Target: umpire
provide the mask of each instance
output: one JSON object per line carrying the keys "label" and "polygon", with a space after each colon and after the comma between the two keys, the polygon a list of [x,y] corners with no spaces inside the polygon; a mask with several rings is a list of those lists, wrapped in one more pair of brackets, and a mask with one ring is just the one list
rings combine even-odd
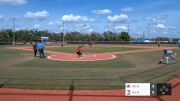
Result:
{"label": "umpire", "polygon": [[45,46],[42,42],[41,40],[37,45],[37,48],[39,52],[40,56],[40,58],[45,58],[44,51]]}
{"label": "umpire", "polygon": [[36,57],[37,53],[37,41],[35,41],[33,45],[33,47],[34,57]]}

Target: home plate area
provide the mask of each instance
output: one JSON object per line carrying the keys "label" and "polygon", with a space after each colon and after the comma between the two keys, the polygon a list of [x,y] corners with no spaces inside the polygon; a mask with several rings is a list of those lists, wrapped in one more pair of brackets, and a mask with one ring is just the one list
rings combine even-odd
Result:
{"label": "home plate area", "polygon": [[47,57],[48,59],[60,61],[93,61],[108,60],[114,59],[117,57],[115,55],[109,54],[103,54],[97,53],[99,54],[93,53],[89,53],[83,54],[83,55],[80,59],[77,55],[77,54],[62,53],[56,52],[50,52]]}

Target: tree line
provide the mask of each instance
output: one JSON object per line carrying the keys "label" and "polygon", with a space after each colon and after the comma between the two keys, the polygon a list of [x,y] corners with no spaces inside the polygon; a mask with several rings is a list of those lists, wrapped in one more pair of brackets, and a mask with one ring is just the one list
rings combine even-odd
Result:
{"label": "tree line", "polygon": [[114,33],[110,31],[108,31],[101,33],[96,32],[92,32],[88,34],[82,33],[76,31],[72,32],[66,32],[64,35],[61,31],[61,33],[52,33],[47,31],[29,30],[20,30],[13,32],[12,29],[2,29],[0,32],[0,42],[12,42],[13,40],[13,35],[15,35],[15,41],[18,42],[24,42],[22,43],[32,42],[36,40],[40,40],[41,38],[42,37],[47,36],[45,37],[49,37],[49,41],[55,42],[60,41],[92,41],[92,40],[95,41],[130,41],[130,35],[126,32]]}

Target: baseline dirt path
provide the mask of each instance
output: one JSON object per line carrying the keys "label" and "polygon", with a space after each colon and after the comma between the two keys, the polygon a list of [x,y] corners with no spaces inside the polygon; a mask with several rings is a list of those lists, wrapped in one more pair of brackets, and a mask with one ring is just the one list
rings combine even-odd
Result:
{"label": "baseline dirt path", "polygon": [[[137,53],[151,51],[159,51],[164,49],[166,48],[175,49],[178,47],[160,47],[160,48],[153,46],[113,46],[115,47],[119,47],[119,48],[123,47],[130,48],[143,48],[145,49],[133,50],[119,52],[115,52],[99,53],[84,53],[82,58],[77,57],[77,55],[76,54],[66,53],[61,52],[45,51],[45,52],[48,59],[60,61],[92,61],[109,60],[114,59],[118,56],[115,56],[119,54],[124,54]],[[15,49],[28,51],[32,51],[32,47],[28,46],[24,46],[26,47],[10,47],[8,48]],[[58,47],[60,46],[46,46],[46,48],[53,48]],[[106,45],[105,47],[107,47]]]}

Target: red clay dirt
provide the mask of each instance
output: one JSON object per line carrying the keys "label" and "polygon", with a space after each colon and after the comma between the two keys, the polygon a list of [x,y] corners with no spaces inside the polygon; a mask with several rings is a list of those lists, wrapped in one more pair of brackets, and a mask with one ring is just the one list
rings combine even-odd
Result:
{"label": "red clay dirt", "polygon": [[[116,52],[100,53],[87,53],[83,54],[83,57],[81,58],[78,57],[77,54],[65,53],[61,52],[45,51],[46,54],[48,59],[62,61],[92,61],[109,60],[114,59],[118,56],[115,55],[122,54],[137,53],[149,51],[159,51],[165,49],[165,48],[176,49],[176,47],[160,47],[160,48],[153,46],[111,46],[113,47],[117,47],[122,48],[120,47],[136,48],[143,48],[145,49],[133,50],[128,51]],[[11,47],[9,48],[15,49],[28,51],[32,51],[32,47],[28,46],[24,47]],[[58,47],[60,46],[46,46],[46,48],[51,48]]]}
{"label": "red clay dirt", "polygon": [[73,90],[75,91],[67,90],[34,90],[16,89],[11,89],[1,88],[0,91],[0,101],[179,101],[180,95],[179,97],[180,89],[180,77],[177,76],[176,78],[168,82],[172,84],[172,95],[168,96],[164,96],[148,97],[149,96],[143,97],[128,97],[124,95],[124,90]]}

